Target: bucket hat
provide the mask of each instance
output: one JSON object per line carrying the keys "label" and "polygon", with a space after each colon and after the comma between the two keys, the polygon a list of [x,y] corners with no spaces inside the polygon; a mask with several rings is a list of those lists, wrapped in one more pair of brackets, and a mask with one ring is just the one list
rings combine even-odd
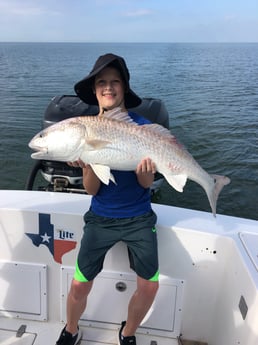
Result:
{"label": "bucket hat", "polygon": [[96,96],[93,91],[93,86],[94,80],[96,75],[107,66],[111,66],[119,70],[125,84],[125,93],[124,100],[126,108],[131,108],[136,107],[141,104],[141,98],[134,93],[130,87],[129,81],[130,75],[124,59],[121,57],[114,54],[109,53],[99,57],[96,62],[91,72],[83,79],[75,84],[74,89],[79,98],[86,103],[93,105],[98,105],[98,102]]}

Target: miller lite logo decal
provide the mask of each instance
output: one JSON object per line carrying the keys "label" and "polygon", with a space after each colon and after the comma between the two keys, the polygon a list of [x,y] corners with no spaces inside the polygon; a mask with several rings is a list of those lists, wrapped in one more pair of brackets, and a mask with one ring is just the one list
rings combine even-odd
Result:
{"label": "miller lite logo decal", "polygon": [[54,231],[54,226],[50,222],[50,214],[45,214],[39,213],[39,229],[38,234],[30,233],[25,234],[31,239],[33,244],[38,247],[41,245],[45,245],[49,250],[53,257],[56,262],[62,263],[62,256],[66,253],[76,248],[76,243],[77,243],[74,239],[74,233],[66,230],[60,229]]}

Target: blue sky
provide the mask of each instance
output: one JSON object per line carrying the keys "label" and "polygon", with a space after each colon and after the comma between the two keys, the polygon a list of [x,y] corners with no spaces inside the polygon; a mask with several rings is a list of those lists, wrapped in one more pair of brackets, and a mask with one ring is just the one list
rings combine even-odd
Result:
{"label": "blue sky", "polygon": [[12,41],[35,42],[155,42],[258,42],[258,0],[0,0],[0,42]]}

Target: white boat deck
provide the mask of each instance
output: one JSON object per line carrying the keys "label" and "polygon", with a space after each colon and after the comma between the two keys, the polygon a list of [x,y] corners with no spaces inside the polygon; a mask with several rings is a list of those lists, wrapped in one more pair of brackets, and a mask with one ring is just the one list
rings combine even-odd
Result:
{"label": "white boat deck", "polygon": [[[44,344],[55,344],[60,332],[60,323],[43,324],[36,322],[22,322],[18,320],[4,320],[0,318],[1,323],[0,330],[0,345],[30,345],[35,343]],[[117,332],[111,331],[107,331],[106,329],[81,327],[83,333],[83,337],[80,343],[82,345],[117,345]],[[197,341],[185,340],[179,338],[177,339],[172,339],[149,336],[150,335],[137,334],[137,343],[144,345],[209,345],[206,343]],[[15,330],[15,326],[17,327],[17,331]],[[21,332],[19,335],[19,329]]]}
{"label": "white boat deck", "polygon": [[[0,328],[0,345],[21,345],[42,344],[55,344],[55,343],[63,326],[59,322],[48,324],[37,322],[32,322],[16,320],[8,320],[0,318],[1,325]],[[81,345],[117,345],[117,331],[109,330],[104,328],[86,327],[81,326],[83,333],[83,337],[81,341]],[[144,345],[156,345],[160,344],[165,345],[185,345],[185,343],[181,342],[177,339],[162,338],[139,333],[137,333],[137,343]],[[16,333],[24,324],[26,327],[25,333],[20,336]],[[187,343],[187,345],[197,345],[195,342]]]}
{"label": "white boat deck", "polygon": [[[258,227],[257,221],[219,215],[215,219],[211,214],[161,205],[153,204],[154,209],[158,216],[158,232],[160,267],[161,278],[159,291],[155,302],[137,333],[138,345],[258,345],[258,269],[257,265],[258,249]],[[86,195],[20,191],[0,191],[0,345],[38,345],[55,344],[65,321],[66,307],[66,298],[73,273],[75,261],[83,225],[82,216],[89,206],[90,197]],[[80,326],[83,330],[82,345],[116,344],[117,332],[121,321],[125,319],[128,300],[135,287],[135,275],[129,268],[125,246],[119,242],[107,255],[102,273],[96,278],[87,309],[80,321]],[[26,331],[18,338],[16,334],[22,325],[26,325]],[[116,288],[118,283],[126,284],[126,289],[123,293]],[[51,235],[55,243],[51,242]]]}

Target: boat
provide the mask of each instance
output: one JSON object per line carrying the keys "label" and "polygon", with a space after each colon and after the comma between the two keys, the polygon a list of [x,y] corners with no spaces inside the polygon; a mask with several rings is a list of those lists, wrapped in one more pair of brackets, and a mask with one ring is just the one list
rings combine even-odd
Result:
{"label": "boat", "polygon": [[[151,203],[158,217],[157,227],[160,265],[160,286],[154,303],[137,331],[137,343],[143,345],[258,345],[258,221],[219,214],[215,218],[211,213]],[[55,344],[66,319],[66,300],[73,274],[83,227],[83,215],[89,208],[91,197],[84,193],[71,193],[71,191],[35,190],[0,190],[0,345],[38,345]],[[122,243],[118,243],[107,253],[103,270],[95,280],[86,311],[82,315],[79,324],[83,332],[82,345],[111,345],[117,343],[117,333],[122,321],[126,319],[128,301],[136,286],[135,273],[130,270],[127,255],[127,247]]]}

